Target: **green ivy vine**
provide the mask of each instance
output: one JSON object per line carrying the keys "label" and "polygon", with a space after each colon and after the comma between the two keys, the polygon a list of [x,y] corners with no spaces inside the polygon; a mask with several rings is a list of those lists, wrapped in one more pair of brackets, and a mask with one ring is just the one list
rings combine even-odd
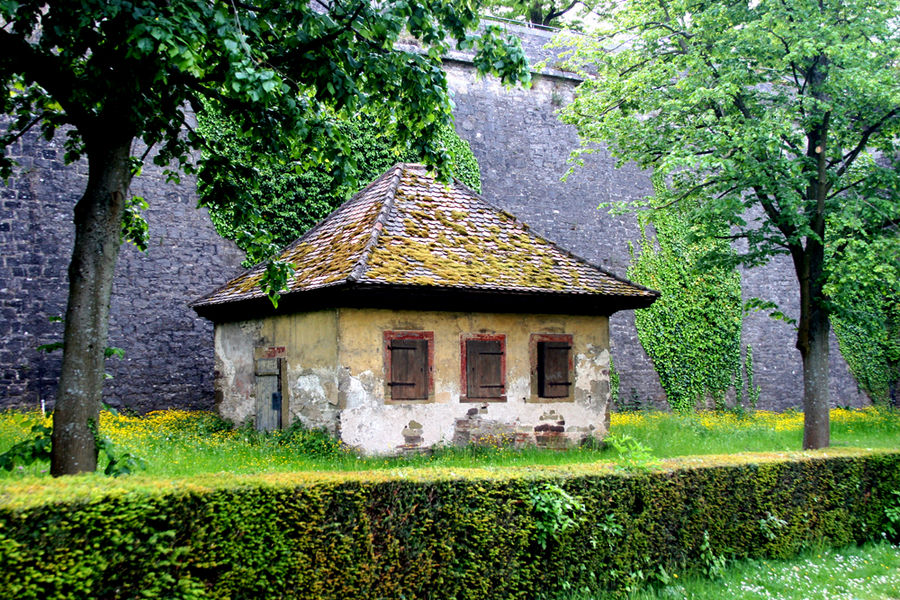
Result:
{"label": "green ivy vine", "polygon": [[894,407],[900,406],[900,301],[883,298],[866,298],[860,305],[869,309],[848,317],[833,316],[832,321],[839,344],[840,350],[860,388],[877,404],[888,404]]}
{"label": "green ivy vine", "polygon": [[[840,350],[860,388],[874,403],[900,406],[900,253],[900,240],[894,239],[894,246],[856,244],[844,247],[839,256],[831,255],[831,281],[826,289],[832,298],[834,307],[831,321],[838,339]],[[841,243],[828,245],[833,249]]]}
{"label": "green ivy vine", "polygon": [[[900,231],[894,222],[878,208],[879,204],[862,197],[828,220],[826,234],[826,263],[830,275],[824,290],[831,301],[831,321],[839,342],[840,350],[860,388],[874,403],[887,403],[895,407],[900,406]],[[854,165],[852,179],[861,180],[870,175],[876,164],[873,156],[864,156]],[[883,228],[872,230],[863,225],[872,222],[884,222]],[[874,195],[891,193],[891,187],[869,192]]]}
{"label": "green ivy vine", "polygon": [[[308,169],[256,152],[233,121],[223,114],[208,108],[197,115],[197,133],[210,141],[220,160],[227,161],[231,168],[201,171],[198,175],[198,188],[202,203],[208,205],[210,216],[219,234],[235,241],[245,250],[256,240],[241,235],[237,228],[236,204],[228,201],[234,189],[249,194],[260,211],[271,239],[267,240],[272,251],[287,245],[332,211],[356,191],[346,182],[356,180],[362,185],[369,183],[398,162],[421,162],[421,157],[386,136],[382,126],[364,114],[351,121],[336,122],[335,126],[344,129],[350,140],[350,146],[344,150],[353,156],[356,164],[354,178],[336,170]],[[481,187],[479,166],[467,142],[461,139],[451,126],[446,126],[439,135],[439,141],[451,159],[455,177],[478,192]]]}
{"label": "green ivy vine", "polygon": [[[714,238],[695,239],[685,219],[674,209],[652,211],[652,218],[642,217],[640,251],[631,248],[632,262],[627,275],[634,281],[660,291],[662,295],[652,306],[635,312],[638,339],[653,362],[671,409],[681,412],[690,411],[699,403],[712,399],[718,409],[724,407],[726,393],[732,385],[742,394],[741,325],[742,321],[741,280],[737,271],[732,267],[704,265],[702,270],[698,267],[701,261],[712,252],[720,255],[733,253],[728,241]],[[653,226],[655,237],[648,232],[648,224]]]}

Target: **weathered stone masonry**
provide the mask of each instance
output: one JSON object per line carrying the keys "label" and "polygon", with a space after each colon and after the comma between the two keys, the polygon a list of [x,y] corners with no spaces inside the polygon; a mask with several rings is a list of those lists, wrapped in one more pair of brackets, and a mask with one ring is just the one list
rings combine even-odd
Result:
{"label": "weathered stone masonry", "polygon": [[[577,81],[561,73],[537,77],[532,89],[505,89],[492,79],[476,80],[472,66],[462,56],[446,62],[459,134],[470,143],[481,165],[484,194],[534,227],[538,233],[623,276],[629,260],[627,241],[639,239],[634,219],[610,216],[595,209],[600,202],[644,196],[652,191],[648,175],[631,166],[616,170],[612,159],[604,153],[594,154],[564,183],[559,180],[568,168],[566,158],[578,139],[573,129],[558,122],[553,112],[571,96]],[[109,360],[106,398],[109,403],[144,410],[169,407],[213,408],[213,372],[212,325],[194,315],[187,303],[239,272],[242,256],[233,244],[218,237],[203,210],[196,210],[195,182],[189,176],[178,185],[166,183],[160,169],[148,164],[132,190],[149,201],[150,248],[145,255],[128,246],[121,254],[112,301],[110,344],[126,350],[125,360]],[[63,166],[61,138],[49,143],[29,136],[11,150],[22,165],[14,178],[0,189],[0,406],[37,406],[40,399],[53,401],[60,354],[39,354],[35,347],[61,339],[61,324],[48,322],[46,317],[63,314],[66,296],[66,274],[72,242],[71,210],[85,187],[86,163]],[[791,327],[757,314],[744,319],[744,342],[753,346],[762,408],[784,408],[798,405],[802,388],[800,362]],[[663,396],[651,364],[639,347],[631,313],[623,312],[611,316],[611,351],[621,378],[621,394],[660,401]],[[788,315],[797,313],[797,284],[788,260],[779,260],[744,273],[744,295],[773,299]],[[832,339],[832,395],[837,404],[858,404],[863,402]],[[544,58],[541,46],[549,40],[548,32],[515,27],[531,57]]]}
{"label": "weathered stone masonry", "polygon": [[[109,359],[106,370],[114,377],[106,383],[104,400],[115,406],[124,406],[143,411],[166,407],[211,408],[213,372],[212,326],[194,315],[186,303],[237,271],[243,256],[236,247],[216,234],[204,209],[198,211],[195,180],[185,177],[180,185],[168,184],[160,169],[149,163],[131,188],[134,194],[145,197],[151,205],[146,212],[151,242],[145,254],[126,244],[121,251],[111,303],[110,345],[125,349],[125,359]],[[0,405],[38,407],[42,398],[53,405],[61,353],[39,353],[36,348],[62,339],[62,323],[50,323],[47,317],[64,315],[67,289],[67,271],[73,240],[72,210],[84,188],[87,176],[86,162],[63,166],[62,137],[50,142],[28,136],[11,150],[21,166],[6,187],[0,188]]]}

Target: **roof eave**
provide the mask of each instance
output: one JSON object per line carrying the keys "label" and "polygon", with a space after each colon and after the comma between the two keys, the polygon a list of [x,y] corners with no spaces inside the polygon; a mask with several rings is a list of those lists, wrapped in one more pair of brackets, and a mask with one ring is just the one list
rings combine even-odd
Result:
{"label": "roof eave", "polygon": [[649,307],[658,297],[658,292],[648,295],[609,295],[582,293],[544,292],[486,289],[350,283],[345,283],[325,288],[289,293],[282,296],[276,310],[266,296],[220,303],[199,303],[192,306],[198,315],[217,323],[240,321],[270,316],[335,308],[363,308],[403,310],[485,312],[532,314],[610,315],[621,310],[629,310]]}

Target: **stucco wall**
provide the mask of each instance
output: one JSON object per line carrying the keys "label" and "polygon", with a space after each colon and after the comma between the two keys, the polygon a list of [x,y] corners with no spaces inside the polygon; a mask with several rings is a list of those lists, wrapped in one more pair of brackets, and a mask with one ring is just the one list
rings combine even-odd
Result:
{"label": "stucco wall", "polygon": [[335,433],[338,420],[338,371],[337,310],[328,310],[274,317],[266,319],[220,324],[215,327],[215,355],[216,371],[215,384],[217,409],[222,417],[241,424],[252,421],[256,413],[255,382],[255,358],[280,358],[285,361],[282,388],[286,400],[283,405],[289,412],[288,423],[299,419],[309,427],[325,427]]}
{"label": "stucco wall", "polygon": [[[609,336],[607,316],[563,316],[338,309],[216,325],[215,334],[217,408],[222,416],[237,423],[253,422],[256,412],[254,360],[261,357],[282,358],[285,362],[285,389],[290,422],[299,419],[309,427],[322,427],[339,434],[345,443],[371,454],[395,453],[442,443],[463,443],[491,438],[511,442],[558,446],[579,441],[586,436],[603,437],[608,429],[609,379]],[[384,332],[392,330],[430,331],[434,333],[434,401],[424,402],[385,402]],[[506,402],[461,402],[461,334],[500,333],[506,335]],[[573,335],[574,391],[570,401],[537,401],[533,393],[529,339],[532,333],[564,333]]]}
{"label": "stucco wall", "polygon": [[[487,437],[553,446],[568,441],[577,441],[588,435],[602,437],[607,431],[607,407],[609,399],[609,336],[608,317],[429,312],[341,309],[339,321],[339,355],[341,367],[340,401],[343,408],[340,418],[341,437],[346,443],[370,453],[389,453],[442,443],[463,443]],[[434,332],[434,401],[426,403],[386,403],[382,333],[387,330],[424,330]],[[462,403],[460,335],[477,333],[505,334],[506,339],[507,402]],[[531,364],[529,354],[529,338],[532,333],[565,333],[573,335],[575,389],[573,401],[536,402],[531,391]]]}

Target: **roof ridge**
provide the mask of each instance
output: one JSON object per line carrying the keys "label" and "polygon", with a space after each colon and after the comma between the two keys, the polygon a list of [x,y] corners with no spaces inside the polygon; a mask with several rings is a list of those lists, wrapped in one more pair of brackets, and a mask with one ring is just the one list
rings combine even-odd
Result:
{"label": "roof ridge", "polygon": [[514,222],[523,226],[526,233],[547,243],[560,252],[576,261],[596,270],[613,279],[655,294],[659,296],[661,292],[631,281],[626,278],[616,275],[604,268],[584,258],[561,246],[554,241],[534,231],[531,225],[521,220],[513,213],[488,201],[479,193],[461,182],[458,182],[463,186],[465,190],[472,194],[477,200],[494,210],[499,211],[508,215],[512,218]]}
{"label": "roof ridge", "polygon": [[403,170],[407,167],[407,163],[397,163],[387,172],[394,171],[384,199],[382,208],[375,220],[370,237],[353,268],[348,276],[346,280],[352,283],[358,281],[366,271],[368,260],[371,255],[384,228],[388,216],[393,208],[397,190],[402,176]]}

